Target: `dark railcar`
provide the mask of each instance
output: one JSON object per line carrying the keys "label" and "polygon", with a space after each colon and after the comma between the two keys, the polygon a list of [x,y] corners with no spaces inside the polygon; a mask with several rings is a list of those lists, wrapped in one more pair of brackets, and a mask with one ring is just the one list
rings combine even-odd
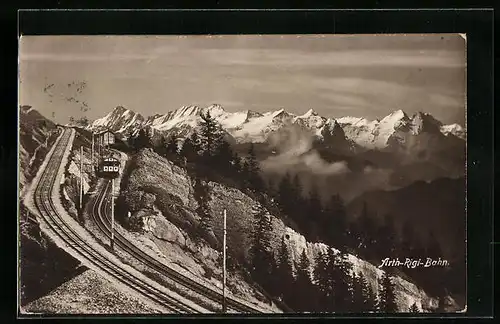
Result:
{"label": "dark railcar", "polygon": [[97,167],[96,173],[98,177],[109,178],[115,178],[119,175],[120,167],[120,162],[118,159],[111,157],[108,157],[101,159]]}

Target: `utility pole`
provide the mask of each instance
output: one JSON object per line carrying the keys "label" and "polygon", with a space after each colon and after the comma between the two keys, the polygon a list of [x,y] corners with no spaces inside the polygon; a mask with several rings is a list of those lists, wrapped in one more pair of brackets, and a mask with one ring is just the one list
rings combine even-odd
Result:
{"label": "utility pole", "polygon": [[80,201],[79,199],[80,205],[80,209],[82,209],[82,204],[83,186],[83,146],[81,146],[80,149]]}
{"label": "utility pole", "polygon": [[227,234],[226,225],[226,209],[224,209],[223,226],[223,313],[227,313],[226,294],[226,232]]}
{"label": "utility pole", "polygon": [[94,165],[94,133],[92,130],[92,147],[91,160],[91,164],[93,168]]}
{"label": "utility pole", "polygon": [[111,179],[111,239],[110,246],[113,251],[114,245],[114,233],[115,229],[114,212],[114,179],[115,178]]}

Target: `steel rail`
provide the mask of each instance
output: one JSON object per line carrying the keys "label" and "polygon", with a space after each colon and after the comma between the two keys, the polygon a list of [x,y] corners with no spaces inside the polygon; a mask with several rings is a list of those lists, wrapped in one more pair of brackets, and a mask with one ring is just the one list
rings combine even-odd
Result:
{"label": "steel rail", "polygon": [[82,237],[66,224],[59,214],[51,196],[52,194],[59,169],[64,154],[64,150],[67,146],[71,135],[71,131],[65,130],[65,132],[54,145],[54,149],[48,158],[48,162],[35,189],[34,200],[35,206],[39,211],[42,218],[53,232],[66,244],[81,254],[91,263],[127,286],[137,291],[143,295],[173,311],[181,313],[186,312],[192,313],[198,311],[186,305],[183,305],[171,297],[145,282],[133,274],[129,273],[112,262],[108,260],[98,252],[94,251],[90,245],[84,241]]}
{"label": "steel rail", "polygon": [[[183,275],[139,249],[125,237],[119,233],[115,231],[114,236],[115,245],[119,246],[145,265],[150,267],[170,278],[176,282],[221,304],[223,300],[223,295]],[[101,189],[94,202],[92,210],[92,216],[95,222],[104,234],[110,239],[111,233],[110,225],[111,221],[110,216],[105,212],[101,213],[99,209],[100,200],[103,200],[109,189],[109,179]],[[231,298],[227,298],[227,305],[233,310],[244,313],[263,313],[259,310]],[[103,213],[105,220],[103,219]]]}

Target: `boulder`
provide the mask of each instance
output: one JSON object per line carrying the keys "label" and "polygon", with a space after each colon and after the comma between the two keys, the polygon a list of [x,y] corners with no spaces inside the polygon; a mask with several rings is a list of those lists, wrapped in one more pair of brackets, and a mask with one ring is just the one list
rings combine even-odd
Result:
{"label": "boulder", "polygon": [[186,240],[184,236],[178,228],[173,224],[161,216],[156,216],[154,220],[155,225],[152,231],[151,231],[154,236],[160,239],[173,243],[175,243],[183,247],[186,245]]}

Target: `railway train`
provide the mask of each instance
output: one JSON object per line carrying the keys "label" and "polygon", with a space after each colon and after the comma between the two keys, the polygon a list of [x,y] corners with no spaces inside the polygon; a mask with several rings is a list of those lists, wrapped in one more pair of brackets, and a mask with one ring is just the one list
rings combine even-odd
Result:
{"label": "railway train", "polygon": [[119,175],[120,167],[120,162],[118,159],[111,157],[105,157],[100,160],[96,170],[96,174],[98,177],[107,178],[115,178]]}

